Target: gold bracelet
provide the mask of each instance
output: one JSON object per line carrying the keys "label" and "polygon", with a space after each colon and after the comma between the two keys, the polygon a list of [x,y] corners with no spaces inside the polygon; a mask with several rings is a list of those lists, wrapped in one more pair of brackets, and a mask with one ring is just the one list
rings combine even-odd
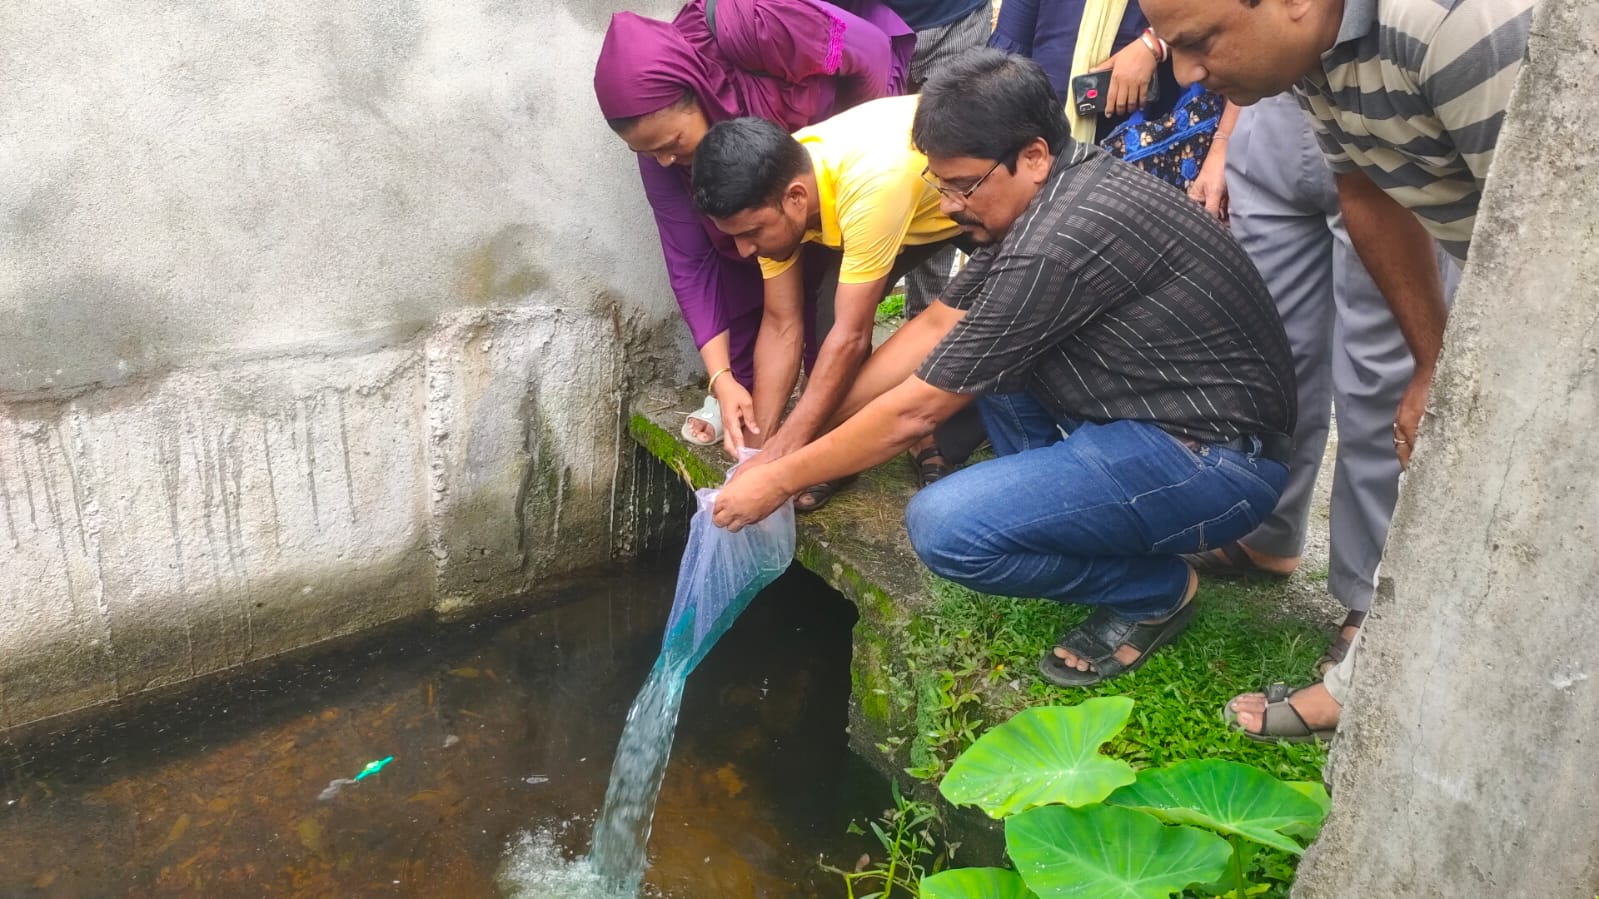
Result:
{"label": "gold bracelet", "polygon": [[708,395],[713,395],[715,381],[722,375],[729,373],[732,369],[729,367],[724,367],[711,375],[706,388]]}

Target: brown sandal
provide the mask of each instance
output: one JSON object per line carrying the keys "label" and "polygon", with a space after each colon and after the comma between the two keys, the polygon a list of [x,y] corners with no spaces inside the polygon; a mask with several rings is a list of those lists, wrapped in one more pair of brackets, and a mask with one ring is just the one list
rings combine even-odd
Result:
{"label": "brown sandal", "polygon": [[1179,556],[1202,576],[1224,576],[1286,580],[1289,575],[1258,567],[1237,540],[1219,547],[1193,554],[1183,554]]}
{"label": "brown sandal", "polygon": [[1324,653],[1316,661],[1314,670],[1321,676],[1325,676],[1328,671],[1344,660],[1352,645],[1353,637],[1346,637],[1342,631],[1351,628],[1360,628],[1363,624],[1368,612],[1351,610],[1340,626],[1338,637]]}
{"label": "brown sandal", "polygon": [[1319,729],[1310,727],[1289,701],[1297,691],[1282,682],[1274,682],[1264,689],[1266,701],[1260,732],[1247,730],[1238,722],[1235,706],[1237,696],[1223,707],[1222,717],[1227,726],[1252,741],[1264,743],[1287,742],[1291,743],[1330,742],[1335,734],[1337,726]]}

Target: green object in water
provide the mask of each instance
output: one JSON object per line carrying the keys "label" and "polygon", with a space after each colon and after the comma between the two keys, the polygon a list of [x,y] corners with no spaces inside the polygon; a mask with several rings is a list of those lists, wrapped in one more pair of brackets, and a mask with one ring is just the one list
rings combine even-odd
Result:
{"label": "green object in water", "polygon": [[393,755],[382,759],[370,762],[352,779],[357,782],[371,775],[379,773],[384,767],[394,760]]}

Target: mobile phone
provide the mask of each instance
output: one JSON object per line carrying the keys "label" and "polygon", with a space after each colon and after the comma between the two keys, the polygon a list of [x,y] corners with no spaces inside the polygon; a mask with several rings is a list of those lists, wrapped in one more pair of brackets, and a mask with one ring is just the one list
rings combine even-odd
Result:
{"label": "mobile phone", "polygon": [[[1107,70],[1075,76],[1071,81],[1072,101],[1077,112],[1080,117],[1091,115],[1105,115],[1112,72]],[[1158,99],[1159,85],[1158,73],[1151,78],[1146,97],[1146,105]]]}

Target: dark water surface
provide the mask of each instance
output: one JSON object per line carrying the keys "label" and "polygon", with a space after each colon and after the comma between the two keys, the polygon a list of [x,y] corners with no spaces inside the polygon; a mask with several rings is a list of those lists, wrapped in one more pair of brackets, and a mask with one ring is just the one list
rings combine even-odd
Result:
{"label": "dark water surface", "polygon": [[[81,897],[388,896],[483,897],[500,895],[496,879],[508,857],[536,842],[576,857],[586,850],[626,711],[655,657],[672,596],[675,559],[586,583],[521,618],[404,633],[260,680],[169,703],[35,747],[0,746],[0,896]],[[843,829],[886,805],[888,787],[847,751],[845,733],[852,606],[809,574],[796,569],[766,590],[688,681],[673,754],[656,814],[645,893],[675,899],[841,897],[843,884],[817,867],[818,858],[845,869],[872,846]],[[382,771],[318,799],[336,778],[353,779],[368,762],[394,756]]]}

